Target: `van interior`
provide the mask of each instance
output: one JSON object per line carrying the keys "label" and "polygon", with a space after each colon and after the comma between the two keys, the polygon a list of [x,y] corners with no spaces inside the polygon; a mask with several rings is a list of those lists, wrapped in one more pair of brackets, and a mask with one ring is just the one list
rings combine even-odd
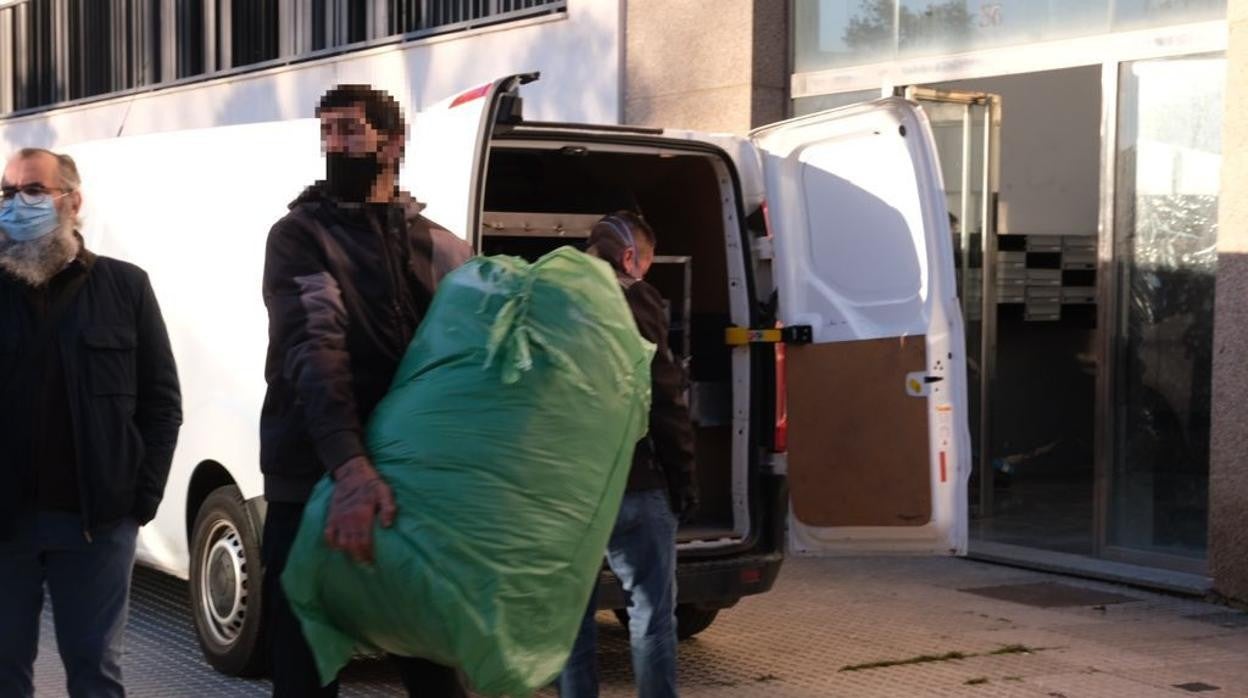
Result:
{"label": "van interior", "polygon": [[734,544],[749,534],[749,349],[734,349],[725,343],[725,327],[749,322],[746,272],[731,176],[723,159],[696,151],[659,151],[653,146],[596,145],[589,142],[527,141],[496,141],[489,156],[480,241],[483,254],[511,254],[532,260],[565,244],[582,249],[591,227],[604,214],[623,209],[638,210],[652,226],[658,238],[656,260],[646,280],[660,290],[669,308],[671,349],[686,364],[690,379],[690,401],[696,439],[696,467],[702,502],[696,520],[680,529],[682,548],[715,548]]}

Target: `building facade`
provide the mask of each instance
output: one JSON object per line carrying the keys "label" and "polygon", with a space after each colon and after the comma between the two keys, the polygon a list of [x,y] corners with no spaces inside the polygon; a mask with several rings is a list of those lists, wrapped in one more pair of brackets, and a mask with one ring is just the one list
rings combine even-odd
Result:
{"label": "building facade", "polygon": [[350,0],[239,0],[0,0],[0,144],[8,148],[20,143],[65,144],[129,135],[310,117],[318,96],[335,83],[368,83],[388,91],[412,113],[444,97],[509,74],[537,71],[544,77],[525,91],[530,118],[617,123],[620,117],[621,14],[619,0],[424,0]]}
{"label": "building facade", "polygon": [[1236,262],[1244,220],[1238,201],[1236,141],[1242,142],[1235,20],[1243,21],[1245,3],[1212,1],[798,0],[792,4],[791,105],[796,115],[889,94],[905,94],[925,103],[938,141],[958,255],[968,330],[977,454],[972,479],[972,551],[980,556],[1193,590],[1207,589],[1244,600],[1248,573],[1242,419],[1236,414],[1244,379]]}

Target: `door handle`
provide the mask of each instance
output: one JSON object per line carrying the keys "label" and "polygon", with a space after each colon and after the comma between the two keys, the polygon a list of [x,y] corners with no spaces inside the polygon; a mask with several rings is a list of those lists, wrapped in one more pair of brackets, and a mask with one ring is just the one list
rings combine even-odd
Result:
{"label": "door handle", "polygon": [[905,379],[905,388],[908,395],[914,397],[925,397],[930,393],[929,385],[943,381],[945,377],[939,376],[928,375],[922,372],[914,372],[907,375]]}

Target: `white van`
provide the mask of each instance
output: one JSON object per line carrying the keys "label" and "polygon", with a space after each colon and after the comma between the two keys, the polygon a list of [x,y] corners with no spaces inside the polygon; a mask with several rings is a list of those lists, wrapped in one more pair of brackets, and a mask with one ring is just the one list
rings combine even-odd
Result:
{"label": "white van", "polygon": [[[967,483],[970,459],[963,330],[956,293],[951,236],[931,133],[920,107],[896,97],[767,126],[747,138],[675,130],[523,121],[519,88],[537,75],[516,75],[467,90],[415,116],[402,183],[429,206],[425,214],[472,242],[483,253],[535,257],[558,246],[583,242],[594,219],[619,207],[639,209],[657,230],[659,262],[651,276],[670,302],[674,341],[689,363],[703,504],[700,517],[680,531],[678,620],[682,637],[704,630],[719,610],[772,587],[785,551],[805,555],[887,553],[962,554],[967,540]],[[226,674],[250,674],[263,670],[259,545],[264,503],[258,463],[258,429],[268,328],[260,289],[265,235],[290,200],[323,172],[317,123],[310,119],[109,140],[72,146],[85,182],[86,239],[96,251],[133,261],[149,271],[168,324],[184,387],[185,423],[163,507],[140,539],[140,561],[190,580],[196,627],[208,661]],[[620,587],[604,571],[602,607],[623,608]]]}

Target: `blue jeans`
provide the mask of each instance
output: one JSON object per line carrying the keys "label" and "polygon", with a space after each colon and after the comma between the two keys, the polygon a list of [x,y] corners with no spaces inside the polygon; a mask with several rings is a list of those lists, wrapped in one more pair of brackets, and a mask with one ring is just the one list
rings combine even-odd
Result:
{"label": "blue jeans", "polygon": [[[607,562],[628,595],[630,643],[633,670],[640,698],[669,698],[677,696],[677,643],[675,619],[676,591],[675,575],[677,522],[671,510],[667,493],[661,489],[626,494],[608,545]],[[557,683],[561,698],[596,698],[598,694],[598,671],[596,639],[596,594],[591,598],[569,660]]]}
{"label": "blue jeans", "polygon": [[124,697],[120,664],[138,525],[131,519],[92,532],[92,540],[87,541],[79,514],[41,512],[22,521],[15,538],[0,543],[0,655],[0,697],[33,697],[33,666],[37,653],[45,583],[52,603],[57,644],[66,673],[68,695],[75,697]]}

